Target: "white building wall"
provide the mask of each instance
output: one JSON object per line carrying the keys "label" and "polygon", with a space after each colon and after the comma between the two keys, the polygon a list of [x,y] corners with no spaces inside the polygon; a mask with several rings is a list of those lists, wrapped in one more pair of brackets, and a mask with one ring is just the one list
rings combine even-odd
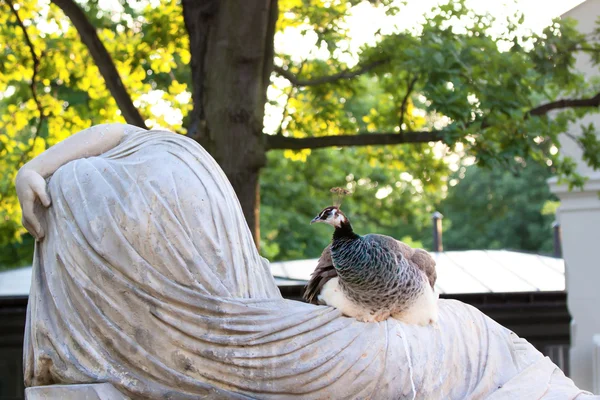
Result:
{"label": "white building wall", "polygon": [[[581,389],[596,390],[600,387],[600,378],[598,369],[594,367],[594,355],[597,351],[594,336],[600,333],[600,259],[598,255],[600,250],[600,171],[595,171],[581,160],[581,150],[573,140],[565,136],[561,138],[561,154],[571,156],[578,164],[578,171],[589,179],[583,190],[575,190],[570,193],[565,186],[557,185],[556,180],[550,180],[550,189],[562,200],[557,216],[562,228],[562,237],[563,255],[566,266],[566,286],[568,294],[568,307],[573,319],[571,329],[570,376]],[[578,28],[582,33],[592,33],[600,13],[600,0],[588,0],[562,16],[579,20]],[[589,76],[600,75],[600,69],[592,65],[588,57],[582,54],[577,61],[576,67]],[[596,114],[581,121],[586,124],[593,122],[600,130],[600,114]],[[570,130],[571,135],[580,135],[579,123]]]}

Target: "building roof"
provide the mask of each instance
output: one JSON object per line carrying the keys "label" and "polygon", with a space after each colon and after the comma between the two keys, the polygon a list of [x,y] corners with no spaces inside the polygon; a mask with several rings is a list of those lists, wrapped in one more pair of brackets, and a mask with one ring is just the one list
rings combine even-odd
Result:
{"label": "building roof", "polygon": [[[467,251],[449,251],[430,254],[435,258],[438,277],[435,290],[442,294],[487,293],[529,292],[544,291],[563,291],[565,287],[565,276],[563,259],[503,250],[471,250]],[[271,263],[271,271],[276,278],[300,281],[308,280],[317,263],[317,259]]]}
{"label": "building roof", "polygon": [[0,296],[19,296],[28,295],[31,283],[32,267],[24,267],[21,268],[0,272]]}
{"label": "building roof", "polygon": [[[28,296],[31,283],[32,271],[32,267],[30,266],[0,272],[0,297],[23,296]],[[278,286],[289,285],[303,285],[306,281],[299,281],[286,278],[281,278],[275,277],[275,281]]]}
{"label": "building roof", "polygon": [[[503,250],[470,250],[468,251],[449,251],[430,254],[435,258],[438,277],[435,290],[442,294],[497,293],[551,291],[565,291],[565,271],[563,259]],[[317,259],[302,260],[270,263],[277,286],[298,285],[304,284],[309,278],[317,263]],[[27,296],[30,288],[32,267],[25,267],[0,273],[0,296]]]}

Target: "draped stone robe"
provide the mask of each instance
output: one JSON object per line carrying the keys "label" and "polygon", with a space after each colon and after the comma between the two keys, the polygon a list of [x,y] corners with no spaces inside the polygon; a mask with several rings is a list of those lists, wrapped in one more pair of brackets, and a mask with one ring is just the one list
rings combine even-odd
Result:
{"label": "draped stone robe", "polygon": [[202,147],[186,137],[163,131],[141,131],[128,135],[116,148],[98,157],[75,160],[61,167],[51,178],[48,186],[53,206],[40,212],[46,223],[46,237],[36,248],[25,338],[25,378],[27,386],[107,382],[131,398],[172,399],[225,398],[296,399],[439,399],[588,398],[559,369],[530,345],[473,308],[456,301],[440,300],[439,325],[427,327],[408,326],[392,319],[379,323],[363,323],[341,316],[337,309],[284,300],[276,287],[267,261],[259,256],[233,190],[222,170]]}

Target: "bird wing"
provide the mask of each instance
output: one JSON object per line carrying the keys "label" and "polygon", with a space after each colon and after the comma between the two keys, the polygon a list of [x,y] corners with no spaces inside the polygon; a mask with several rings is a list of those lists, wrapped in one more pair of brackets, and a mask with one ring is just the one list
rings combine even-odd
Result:
{"label": "bird wing", "polygon": [[436,264],[432,256],[426,251],[422,249],[414,249],[404,243],[389,236],[374,234],[367,235],[370,240],[375,240],[388,249],[393,252],[404,257],[405,258],[419,269],[424,272],[432,288],[433,288],[437,279]]}
{"label": "bird wing", "polygon": [[337,272],[333,264],[331,253],[330,244],[324,250],[318,261],[317,265],[307,285],[303,296],[305,301],[314,304],[319,304],[318,296],[326,282],[333,278],[337,277]]}
{"label": "bird wing", "polygon": [[427,277],[432,288],[434,288],[435,283],[437,279],[436,265],[435,261],[431,255],[426,251],[422,249],[414,249],[414,253],[410,261],[414,263],[417,267],[425,273]]}

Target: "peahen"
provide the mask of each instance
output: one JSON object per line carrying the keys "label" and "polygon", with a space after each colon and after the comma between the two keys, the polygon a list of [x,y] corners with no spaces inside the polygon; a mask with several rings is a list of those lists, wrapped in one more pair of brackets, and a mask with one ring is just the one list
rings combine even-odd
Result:
{"label": "peahen", "polygon": [[355,233],[349,220],[337,206],[331,206],[324,209],[311,223],[320,222],[329,224],[335,228],[332,242],[323,252],[307,286],[304,296],[305,300],[314,304],[325,304],[339,309],[343,314],[365,322],[379,322],[391,317],[409,324],[426,325],[437,321],[437,295],[434,290],[436,278],[435,262],[429,253],[421,249],[414,249],[392,237],[375,234],[361,236]]}

